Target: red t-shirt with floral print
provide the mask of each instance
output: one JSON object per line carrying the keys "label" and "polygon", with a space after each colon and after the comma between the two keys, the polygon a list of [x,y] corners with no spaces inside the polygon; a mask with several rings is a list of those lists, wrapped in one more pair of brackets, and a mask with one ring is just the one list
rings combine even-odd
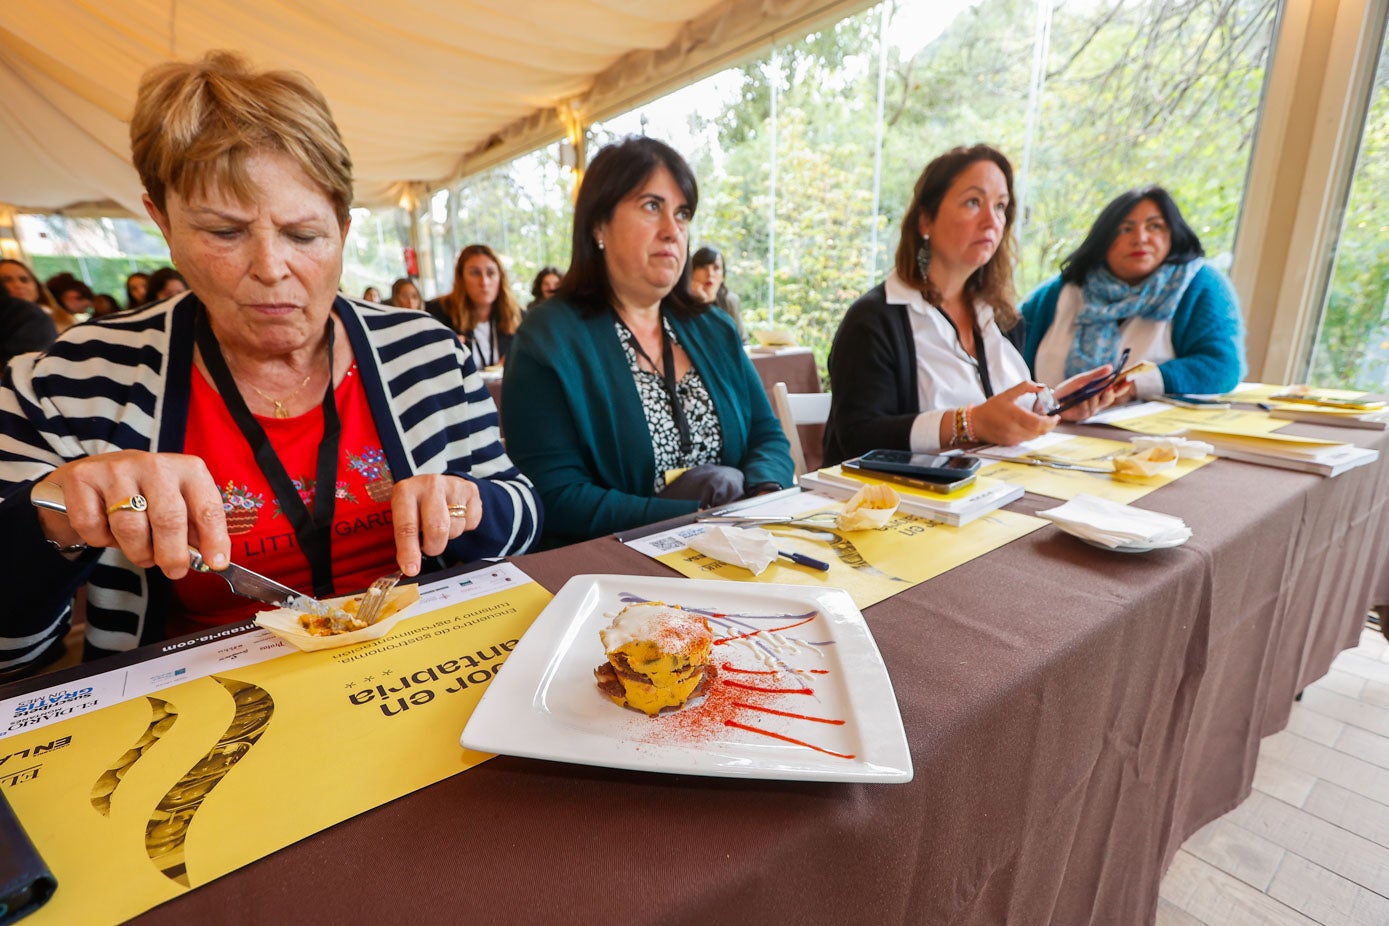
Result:
{"label": "red t-shirt with floral print", "polygon": [[[203,458],[222,494],[232,546],[231,560],[301,591],[313,592],[308,558],[300,551],[294,528],[255,461],[254,454],[218,393],[196,367],[193,376],[184,453]],[[342,425],[331,548],[336,593],[345,594],[362,590],[376,578],[396,568],[390,504],[393,481],[355,362],[333,393]],[[193,573],[173,585],[180,612],[169,621],[170,636],[245,619],[267,606],[232,594],[225,581],[215,575]],[[301,415],[285,419],[255,416],[310,512],[314,507],[317,455],[324,429],[321,406]]]}

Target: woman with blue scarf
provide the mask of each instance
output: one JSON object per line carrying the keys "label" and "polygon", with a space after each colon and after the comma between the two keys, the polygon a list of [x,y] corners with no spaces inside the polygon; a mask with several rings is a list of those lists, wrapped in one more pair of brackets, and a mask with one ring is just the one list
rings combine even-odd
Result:
{"label": "woman with blue scarf", "polygon": [[1115,361],[1122,350],[1130,348],[1132,361],[1151,360],[1158,368],[1138,373],[1116,387],[1115,401],[1172,393],[1215,394],[1233,390],[1244,372],[1243,328],[1236,296],[1227,279],[1203,261],[1204,249],[1169,194],[1158,185],[1123,193],[1104,208],[1080,246],[1061,263],[1061,274],[1033,292],[1020,309],[1027,323],[1023,354],[1038,381],[1054,385],[1080,371]]}

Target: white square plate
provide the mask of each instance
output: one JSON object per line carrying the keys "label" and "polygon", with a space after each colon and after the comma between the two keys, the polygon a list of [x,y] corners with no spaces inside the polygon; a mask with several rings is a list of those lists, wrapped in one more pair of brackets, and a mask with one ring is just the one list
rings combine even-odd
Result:
{"label": "white square plate", "polygon": [[[462,746],[478,751],[617,768],[697,775],[806,780],[904,782],[912,778],[911,760],[892,684],[868,627],[846,591],[795,586],[614,575],[581,575],[570,579],[530,627],[491,683],[462,734]],[[598,690],[592,670],[607,660],[599,633],[624,606],[638,601],[658,601],[706,614],[715,633],[714,661],[720,672],[702,700],[654,718],[616,705]]]}

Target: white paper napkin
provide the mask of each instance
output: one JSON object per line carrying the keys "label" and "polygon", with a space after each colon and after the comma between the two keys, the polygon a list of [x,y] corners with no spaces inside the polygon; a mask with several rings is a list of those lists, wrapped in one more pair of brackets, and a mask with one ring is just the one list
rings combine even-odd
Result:
{"label": "white paper napkin", "polygon": [[1176,546],[1190,538],[1191,530],[1182,519],[1083,494],[1055,508],[1038,512],[1039,516],[1053,521],[1061,530],[1110,549],[1140,550]]}
{"label": "white paper napkin", "polygon": [[758,528],[745,529],[723,526],[710,526],[701,534],[686,541],[687,546],[705,555],[720,561],[748,569],[759,576],[779,555],[775,540],[769,532]]}

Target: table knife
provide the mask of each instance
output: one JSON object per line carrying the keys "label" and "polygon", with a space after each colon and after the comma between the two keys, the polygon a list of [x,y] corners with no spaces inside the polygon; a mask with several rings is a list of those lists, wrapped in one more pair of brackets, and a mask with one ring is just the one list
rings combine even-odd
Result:
{"label": "table knife", "polygon": [[[232,592],[240,596],[279,607],[291,607],[296,610],[314,614],[327,614],[333,609],[325,604],[247,568],[230,563],[222,570],[215,570],[205,562],[199,550],[189,546],[190,566],[195,571],[218,576],[226,581]],[[62,487],[54,483],[40,482],[31,489],[31,501],[34,506],[67,514]]]}
{"label": "table knife", "polygon": [[995,455],[977,451],[971,451],[972,455],[993,461],[1074,471],[1106,475],[1113,475],[1114,470],[1055,460],[1045,460],[1028,457],[1014,457],[1002,455]]}

